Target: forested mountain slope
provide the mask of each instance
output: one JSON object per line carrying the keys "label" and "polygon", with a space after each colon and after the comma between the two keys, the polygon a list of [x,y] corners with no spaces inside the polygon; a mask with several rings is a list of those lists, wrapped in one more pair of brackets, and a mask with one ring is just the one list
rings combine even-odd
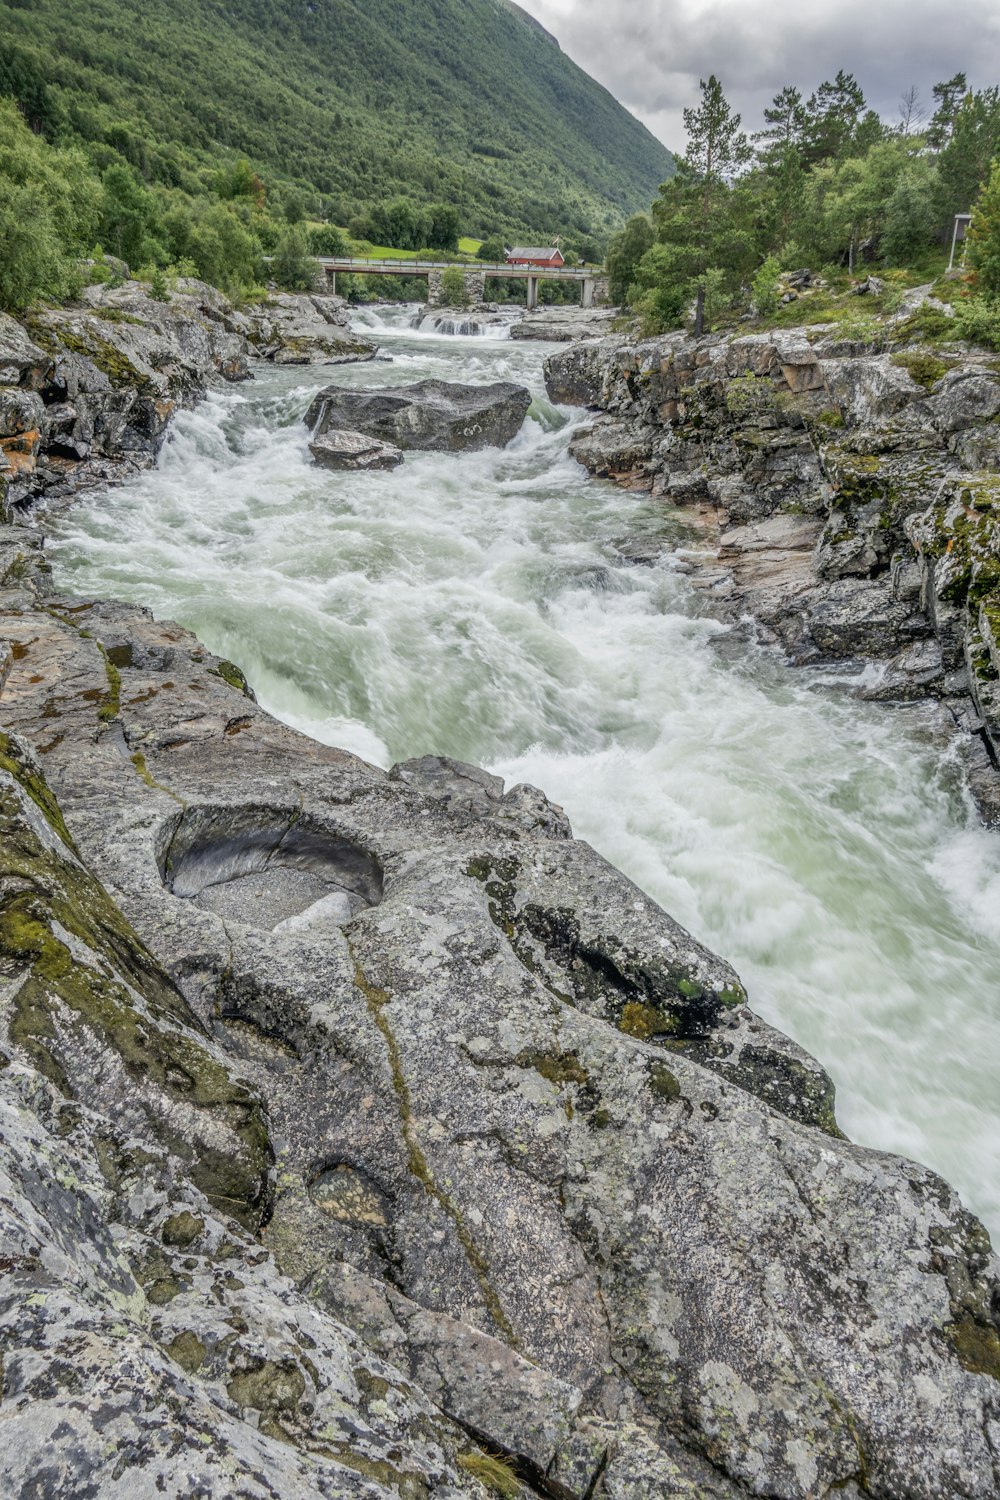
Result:
{"label": "forested mountain slope", "polygon": [[13,94],[34,126],[53,139],[104,143],[124,155],[148,181],[195,191],[197,175],[223,155],[246,156],[259,172],[326,195],[329,217],[342,222],[369,205],[404,192],[419,201],[453,201],[470,233],[522,229],[600,233],[646,202],[673,168],[669,153],[601,87],[575,66],[529,18],[498,0],[172,0],[168,6],[150,6],[146,0],[0,0],[0,93]]}

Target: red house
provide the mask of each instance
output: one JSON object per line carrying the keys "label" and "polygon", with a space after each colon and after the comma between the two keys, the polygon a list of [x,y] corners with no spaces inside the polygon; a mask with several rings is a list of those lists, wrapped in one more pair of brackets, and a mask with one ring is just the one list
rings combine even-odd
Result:
{"label": "red house", "polygon": [[516,247],[505,252],[505,260],[508,265],[529,266],[537,266],[543,268],[562,267],[565,263],[564,258],[558,248],[548,248]]}

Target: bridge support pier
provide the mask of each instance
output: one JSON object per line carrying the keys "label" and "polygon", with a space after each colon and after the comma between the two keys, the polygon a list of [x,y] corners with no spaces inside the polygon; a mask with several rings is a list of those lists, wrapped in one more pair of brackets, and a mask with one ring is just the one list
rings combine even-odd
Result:
{"label": "bridge support pier", "polygon": [[586,278],[582,284],[582,295],[581,304],[583,308],[592,308],[594,301],[594,291],[595,283],[593,278]]}
{"label": "bridge support pier", "polygon": [[537,309],[538,305],[539,277],[534,276],[527,277],[527,290],[526,307],[529,311]]}
{"label": "bridge support pier", "polygon": [[326,289],[329,295],[336,295],[336,269],[328,267],[325,268],[326,282]]}

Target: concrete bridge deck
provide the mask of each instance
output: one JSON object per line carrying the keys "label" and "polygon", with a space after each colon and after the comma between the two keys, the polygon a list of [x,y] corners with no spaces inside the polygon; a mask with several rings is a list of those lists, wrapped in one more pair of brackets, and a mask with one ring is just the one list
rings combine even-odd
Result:
{"label": "concrete bridge deck", "polygon": [[336,292],[336,274],[383,275],[422,277],[428,280],[429,302],[439,300],[441,278],[446,271],[457,269],[462,272],[467,290],[471,288],[481,298],[486,279],[524,279],[527,283],[527,305],[530,310],[538,305],[538,285],[541,280],[561,280],[581,283],[581,304],[586,307],[593,306],[595,288],[604,278],[602,272],[590,267],[544,267],[482,262],[462,263],[428,260],[314,256],[324,272],[329,290]]}

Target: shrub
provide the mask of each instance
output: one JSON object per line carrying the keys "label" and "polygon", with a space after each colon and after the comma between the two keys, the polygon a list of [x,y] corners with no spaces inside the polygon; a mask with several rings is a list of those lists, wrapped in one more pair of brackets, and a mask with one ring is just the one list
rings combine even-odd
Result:
{"label": "shrub", "polygon": [[780,304],[779,286],[780,264],[774,256],[768,256],[754,277],[752,283],[752,302],[759,317],[766,318],[772,316]]}
{"label": "shrub", "polygon": [[442,272],[441,285],[441,298],[444,305],[452,307],[466,307],[468,300],[464,273],[457,267],[452,267]]}
{"label": "shrub", "polygon": [[1000,301],[979,297],[971,297],[961,301],[956,305],[955,316],[952,322],[957,337],[991,349],[1000,349]]}

